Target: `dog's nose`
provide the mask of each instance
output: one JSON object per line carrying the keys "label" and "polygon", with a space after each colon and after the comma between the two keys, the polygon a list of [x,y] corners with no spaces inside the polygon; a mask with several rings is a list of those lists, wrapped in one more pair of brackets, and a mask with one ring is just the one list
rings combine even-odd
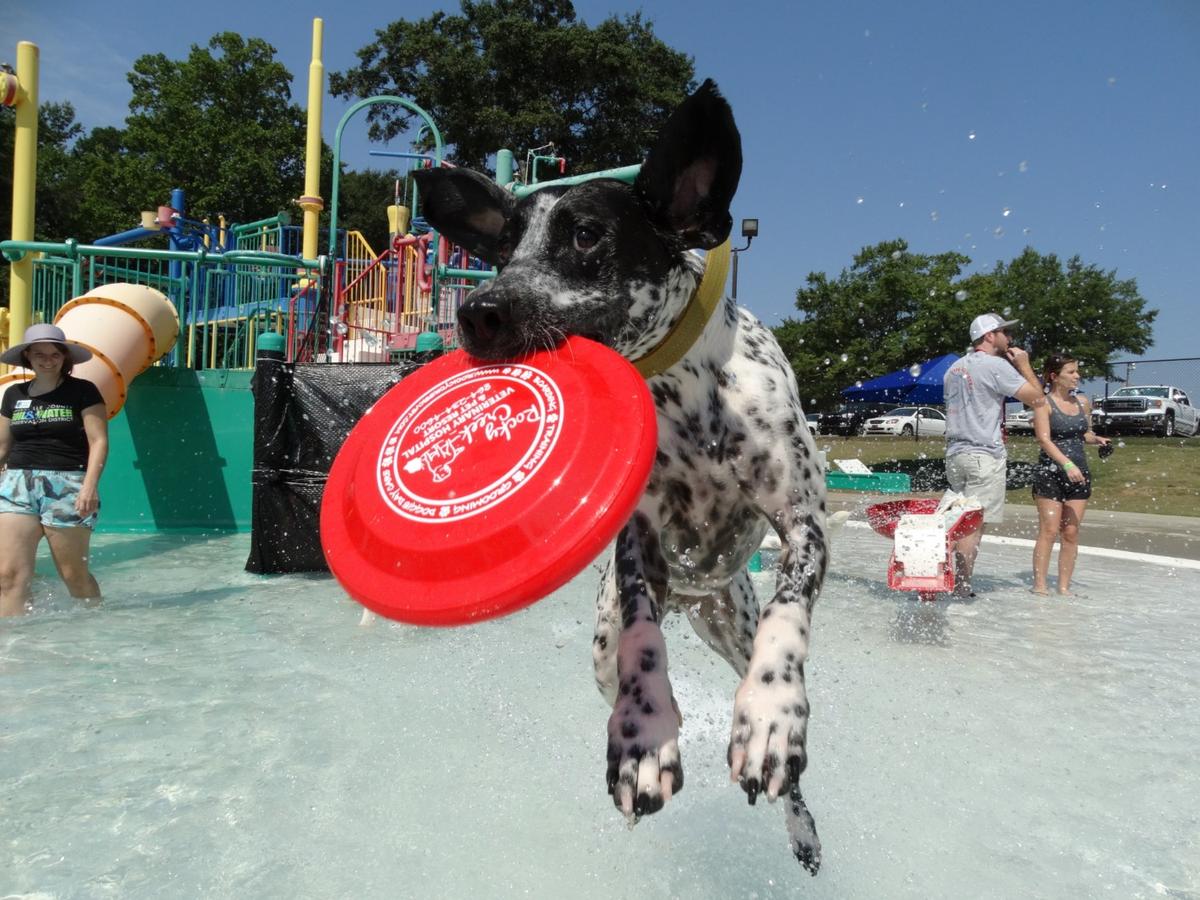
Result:
{"label": "dog's nose", "polygon": [[470,298],[458,310],[458,321],[465,334],[474,339],[483,342],[489,341],[506,328],[511,321],[511,304],[508,299],[501,297],[494,297],[486,295]]}

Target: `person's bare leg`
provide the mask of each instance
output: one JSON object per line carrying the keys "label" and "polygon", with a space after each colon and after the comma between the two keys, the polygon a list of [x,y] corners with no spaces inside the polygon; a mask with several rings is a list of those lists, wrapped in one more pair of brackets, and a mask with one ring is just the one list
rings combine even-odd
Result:
{"label": "person's bare leg", "polygon": [[83,527],[56,528],[46,527],[45,532],[56,567],[72,596],[89,606],[99,605],[101,598],[100,587],[90,571],[89,564],[91,529]]}
{"label": "person's bare leg", "polygon": [[974,533],[958,540],[955,545],[956,580],[955,593],[962,595],[970,594],[974,566],[978,553],[979,546],[986,528],[985,523]]}
{"label": "person's bare leg", "polygon": [[1070,584],[1074,569],[1078,552],[1079,530],[1088,500],[1065,501],[1062,519],[1058,572],[1058,593],[1062,595],[1070,593]]}
{"label": "person's bare leg", "polygon": [[30,589],[34,571],[37,546],[43,534],[42,525],[37,516],[15,513],[0,514],[0,617],[23,615],[31,599]]}
{"label": "person's bare leg", "polygon": [[1047,575],[1055,541],[1059,534],[1063,519],[1063,504],[1055,500],[1042,497],[1035,497],[1039,518],[1039,530],[1033,553],[1033,592],[1037,594],[1048,594]]}

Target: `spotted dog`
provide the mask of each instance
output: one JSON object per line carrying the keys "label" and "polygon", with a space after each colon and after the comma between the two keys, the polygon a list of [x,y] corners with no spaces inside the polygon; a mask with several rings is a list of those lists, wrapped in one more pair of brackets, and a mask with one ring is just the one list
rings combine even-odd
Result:
{"label": "spotted dog", "polygon": [[[608,725],[607,784],[616,806],[630,819],[659,810],[684,784],[678,742],[681,717],[674,701],[661,622],[667,611],[682,611],[700,637],[738,672],[728,756],[729,771],[752,805],[760,794],[784,798],[791,849],[805,868],[816,874],[821,846],[797,781],[807,765],[806,736],[809,708],[804,679],[812,609],[826,572],[827,554],[824,483],[790,366],[768,329],[726,297],[681,360],[647,379],[659,416],[657,460],[643,498],[620,534],[602,577],[593,650],[596,681],[613,708]],[[519,201],[483,176],[459,167],[416,172],[424,216],[443,234],[500,269],[497,277],[473,292],[458,312],[460,344],[477,359],[506,360],[556,345],[567,335],[584,335],[637,361],[662,343],[688,305],[701,277],[702,263],[692,249],[712,250],[727,239],[731,228],[730,206],[742,168],[741,143],[731,109],[709,80],[672,114],[632,185],[604,178],[535,191]],[[770,527],[778,533],[781,549],[775,594],[761,610],[745,566]]]}

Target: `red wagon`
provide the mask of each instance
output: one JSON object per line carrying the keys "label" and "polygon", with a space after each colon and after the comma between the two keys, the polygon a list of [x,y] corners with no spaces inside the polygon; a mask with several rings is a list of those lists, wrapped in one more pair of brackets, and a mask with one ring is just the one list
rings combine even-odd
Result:
{"label": "red wagon", "polygon": [[866,509],[868,521],[875,531],[885,537],[895,540],[897,528],[905,516],[929,517],[937,527],[936,533],[940,540],[944,526],[944,555],[918,572],[911,563],[906,564],[903,552],[899,559],[895,545],[889,561],[887,583],[890,588],[897,590],[916,590],[922,600],[934,600],[938,594],[954,591],[955,569],[952,547],[956,541],[977,531],[983,523],[983,510],[976,508],[964,510],[953,522],[934,520],[940,502],[938,498],[913,498],[873,504]]}

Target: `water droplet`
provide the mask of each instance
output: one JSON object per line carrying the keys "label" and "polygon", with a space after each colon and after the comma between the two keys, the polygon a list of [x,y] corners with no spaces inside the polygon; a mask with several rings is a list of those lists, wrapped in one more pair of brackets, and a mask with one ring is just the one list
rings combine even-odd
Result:
{"label": "water droplet", "polygon": [[856,198],[856,204],[861,205],[864,203],[864,197],[860,196]]}
{"label": "water droplet", "polygon": [[973,141],[976,139],[976,134],[974,131],[970,131],[968,135],[968,140]]}
{"label": "water droplet", "polygon": [[840,360],[843,362],[847,362],[849,357],[848,358],[848,354],[844,353],[840,355]]}
{"label": "water droplet", "polygon": [[1002,216],[1004,217],[1008,217],[1011,213],[1011,209],[1007,207],[1005,207],[1002,211]]}
{"label": "water droplet", "polygon": [[961,289],[955,292],[955,299],[961,302],[968,298],[968,291]]}
{"label": "water droplet", "polygon": [[936,222],[939,220],[939,214],[937,210],[932,210],[930,213],[930,217],[931,221]]}
{"label": "water droplet", "polygon": [[902,255],[900,250],[894,250],[891,254],[891,258],[895,260],[900,259]]}
{"label": "water droplet", "polygon": [[913,378],[917,378],[921,375],[922,369],[921,364],[913,364],[909,369],[909,373]]}

